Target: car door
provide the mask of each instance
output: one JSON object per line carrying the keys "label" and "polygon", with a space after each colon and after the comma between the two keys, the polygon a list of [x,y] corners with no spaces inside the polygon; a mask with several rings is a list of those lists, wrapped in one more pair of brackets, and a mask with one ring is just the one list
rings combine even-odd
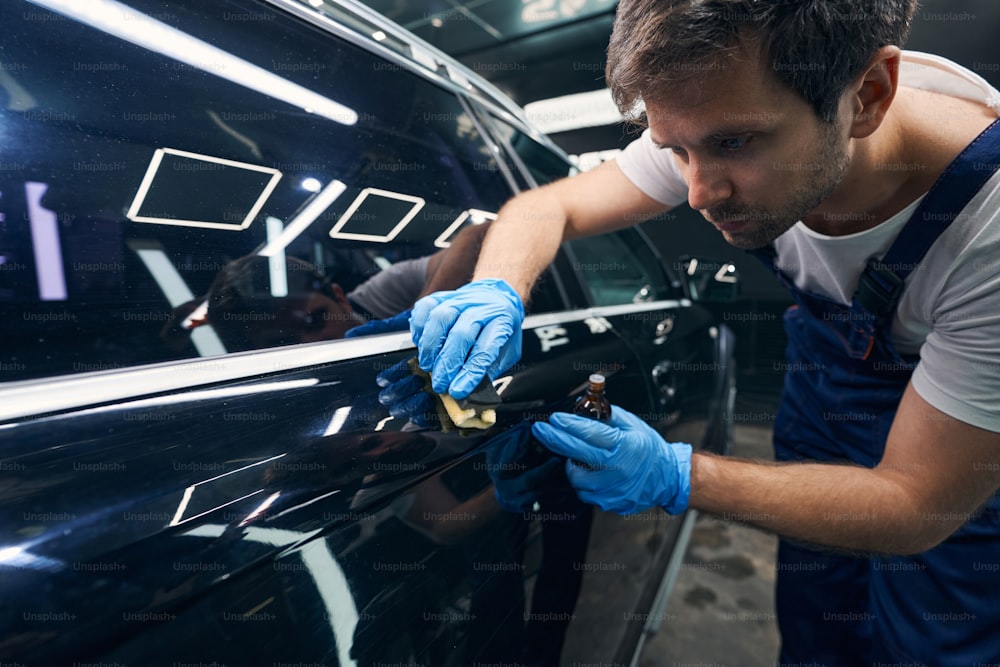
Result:
{"label": "car door", "polygon": [[[422,427],[380,403],[378,376],[414,355],[407,332],[343,339],[342,335],[396,299],[413,301],[421,258],[450,248],[457,235],[490,217],[513,191],[484,135],[452,88],[403,61],[373,56],[377,48],[334,37],[349,31],[252,2],[89,2],[85,5],[40,0],[0,7],[5,31],[0,112],[0,242],[4,346],[0,363],[0,476],[5,515],[0,532],[0,583],[6,603],[0,611],[0,657],[33,666],[92,661],[127,664],[473,664],[526,659],[559,660],[585,575],[607,572],[606,561],[590,562],[591,513],[569,490],[560,466],[530,441],[530,422],[569,406],[593,367],[607,371],[618,399],[648,401],[634,351],[608,321],[585,311],[564,314],[566,296],[552,276],[526,325],[524,359],[496,383],[504,398],[494,430],[466,433]],[[388,280],[375,300],[361,298],[372,279]]]}
{"label": "car door", "polygon": [[652,400],[664,428],[669,427],[677,439],[718,450],[719,442],[706,443],[710,418],[719,419],[716,397],[720,383],[730,370],[725,354],[732,334],[708,310],[685,298],[677,285],[673,284],[658,257],[641,231],[630,228],[608,238],[573,240],[566,245],[577,276],[593,305],[617,308],[612,319],[636,352],[653,393]]}
{"label": "car door", "polygon": [[[451,526],[448,502],[488,488],[483,472],[456,491],[427,480],[481,444],[483,436],[413,434],[378,401],[377,374],[412,355],[408,334],[353,340],[326,340],[359,323],[343,305],[371,277],[437,250],[479,211],[494,212],[512,191],[497,169],[475,169],[492,158],[457,97],[418,74],[260,3],[90,3],[86,5],[8,3],[0,10],[4,27],[0,249],[3,259],[3,412],[2,468],[5,517],[0,558],[5,599],[0,654],[28,665],[122,656],[127,664],[171,664],[215,656],[238,665],[300,657],[352,664],[405,650],[435,650],[414,639],[417,649],[354,640],[355,627],[371,619],[353,613],[401,588],[419,597],[423,581],[440,581],[451,596],[456,548],[437,546],[433,526]],[[428,638],[444,622],[437,596],[409,615]],[[412,515],[388,503],[422,484],[434,486]],[[411,296],[422,285],[396,280],[397,292]]]}
{"label": "car door", "polygon": [[[729,423],[733,393],[732,334],[706,310],[687,299],[674,267],[668,267],[639,228],[565,242],[553,266],[567,299],[615,334],[629,351],[622,366],[608,358],[578,365],[579,369],[607,375],[607,395],[614,404],[625,407],[659,429],[668,441],[689,442],[696,447],[725,452],[730,439]],[[630,517],[598,512],[592,529],[602,539],[592,541],[576,621],[570,626],[564,660],[585,662],[597,656],[617,664],[633,664],[644,637],[663,621],[662,608],[683,554],[693,517],[671,517],[657,510]],[[544,138],[499,112],[481,111],[507,152],[509,160],[531,184],[544,184],[575,171],[566,158]]]}

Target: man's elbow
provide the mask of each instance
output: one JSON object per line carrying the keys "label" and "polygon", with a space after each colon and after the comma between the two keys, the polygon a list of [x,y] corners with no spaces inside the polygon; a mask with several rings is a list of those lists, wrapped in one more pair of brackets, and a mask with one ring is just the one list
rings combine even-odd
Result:
{"label": "man's elbow", "polygon": [[948,539],[976,514],[954,511],[943,511],[939,509],[920,510],[920,512],[909,522],[909,527],[898,534],[898,540],[888,552],[889,555],[906,556],[918,554],[933,549]]}

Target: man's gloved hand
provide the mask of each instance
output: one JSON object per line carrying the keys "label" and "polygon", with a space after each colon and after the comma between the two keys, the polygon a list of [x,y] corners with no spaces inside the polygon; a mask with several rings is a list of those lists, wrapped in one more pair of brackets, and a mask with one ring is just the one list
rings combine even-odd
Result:
{"label": "man's gloved hand", "polygon": [[456,399],[465,399],[488,373],[492,380],[519,360],[521,353],[521,324],[524,318],[523,303],[515,290],[502,280],[486,279],[473,282],[453,291],[437,292],[421,299],[414,306],[410,326],[413,339],[419,350],[418,361],[421,368],[432,374],[434,392],[451,394]]}
{"label": "man's gloved hand", "polygon": [[414,375],[408,364],[408,360],[404,360],[377,374],[376,383],[383,388],[378,395],[379,403],[389,407],[390,415],[397,418],[406,418],[417,426],[430,428],[435,426],[438,420],[433,397],[425,390],[426,382],[424,378]]}
{"label": "man's gloved hand", "polygon": [[412,310],[407,310],[389,318],[372,320],[348,330],[344,333],[344,338],[349,338],[395,332],[402,332],[408,330]]}
{"label": "man's gloved hand", "polygon": [[534,436],[553,451],[567,457],[566,470],[568,478],[582,500],[621,514],[635,513],[659,505],[671,514],[679,514],[687,508],[690,491],[690,478],[692,446],[681,443],[668,443],[652,428],[638,417],[617,406],[613,406],[609,424],[565,413],[553,413],[547,421],[533,424]]}

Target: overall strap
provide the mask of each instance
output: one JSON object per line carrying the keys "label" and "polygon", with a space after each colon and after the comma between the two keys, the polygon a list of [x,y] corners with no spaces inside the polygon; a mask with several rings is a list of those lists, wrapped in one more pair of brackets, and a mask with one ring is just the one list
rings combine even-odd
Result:
{"label": "overall strap", "polygon": [[791,281],[778,268],[776,264],[777,252],[773,244],[757,248],[745,250],[745,252],[755,257],[763,263],[768,269],[774,273],[783,284]]}
{"label": "overall strap", "polygon": [[922,260],[932,245],[1000,167],[1000,120],[996,120],[957,156],[935,183],[906,224],[882,260],[871,258],[860,279],[854,300],[882,321],[891,317],[905,286],[904,280]]}

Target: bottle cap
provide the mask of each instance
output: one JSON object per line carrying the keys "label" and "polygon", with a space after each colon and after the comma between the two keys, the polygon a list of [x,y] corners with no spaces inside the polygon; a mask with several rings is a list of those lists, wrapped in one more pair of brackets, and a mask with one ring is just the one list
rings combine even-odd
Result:
{"label": "bottle cap", "polygon": [[605,376],[596,373],[589,376],[589,382],[597,384],[601,384],[605,383]]}

